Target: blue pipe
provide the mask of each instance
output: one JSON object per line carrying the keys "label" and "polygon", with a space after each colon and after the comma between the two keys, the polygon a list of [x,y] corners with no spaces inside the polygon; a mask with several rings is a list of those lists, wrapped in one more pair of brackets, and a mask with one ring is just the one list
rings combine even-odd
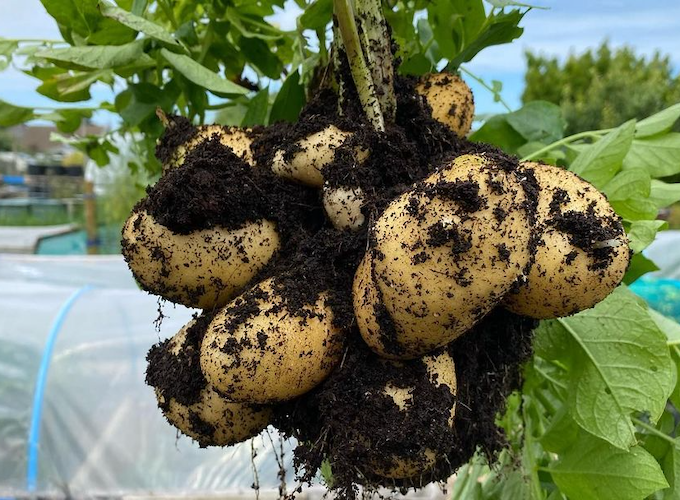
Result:
{"label": "blue pipe", "polygon": [[58,335],[67,316],[72,307],[79,297],[94,287],[90,285],[86,285],[75,291],[63,304],[54,319],[49,332],[43,352],[35,386],[28,440],[27,461],[27,491],[32,492],[36,491],[38,472],[38,462],[40,431],[44,394],[47,379],[47,375],[53,351]]}

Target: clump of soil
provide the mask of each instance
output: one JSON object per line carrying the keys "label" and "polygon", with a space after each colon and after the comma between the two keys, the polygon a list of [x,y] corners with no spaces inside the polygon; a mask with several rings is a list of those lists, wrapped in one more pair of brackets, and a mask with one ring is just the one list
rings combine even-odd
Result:
{"label": "clump of soil", "polygon": [[[531,354],[531,332],[538,322],[506,312],[499,308],[492,312],[475,327],[447,347],[455,362],[458,388],[455,399],[446,386],[437,387],[424,381],[424,364],[420,361],[392,364],[380,359],[367,348],[356,330],[352,332],[343,364],[333,372],[326,382],[306,395],[279,408],[275,425],[285,434],[296,438],[300,443],[295,452],[295,466],[304,471],[301,477],[303,481],[311,481],[325,460],[331,461],[333,487],[343,499],[356,497],[358,484],[368,487],[386,486],[401,489],[423,486],[434,481],[444,481],[478,450],[491,460],[507,441],[495,423],[496,416],[504,410],[507,395],[520,387],[520,366]],[[406,480],[387,479],[376,475],[362,464],[377,464],[385,469],[390,467],[390,456],[418,457],[426,449],[434,450],[438,457],[437,464],[424,475]],[[407,417],[381,390],[388,381],[402,387],[413,386],[413,406]],[[456,414],[453,429],[447,423],[454,398],[456,403]]]}

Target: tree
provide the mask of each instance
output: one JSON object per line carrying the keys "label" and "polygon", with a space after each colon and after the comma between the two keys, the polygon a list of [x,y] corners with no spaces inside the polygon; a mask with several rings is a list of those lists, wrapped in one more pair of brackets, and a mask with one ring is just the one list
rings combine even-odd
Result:
{"label": "tree", "polygon": [[[310,90],[315,87],[317,69],[332,63],[329,26],[334,9],[348,21],[349,0],[297,1],[304,10],[294,31],[283,31],[266,20],[282,0],[262,0],[154,2],[119,0],[117,7],[91,0],[41,0],[60,26],[64,41],[0,40],[0,55],[10,60],[18,50],[29,58],[15,63],[42,82],[37,91],[64,103],[87,101],[91,84],[105,81],[117,93],[114,102],[95,107],[36,110],[0,102],[0,127],[39,117],[53,121],[66,133],[97,109],[121,115],[122,123],[117,133],[139,137],[137,163],[156,173],[159,166],[152,153],[162,128],[155,115],[157,106],[167,113],[178,112],[200,124],[219,109],[224,120],[250,125],[295,120]],[[541,322],[534,340],[535,354],[525,367],[524,386],[508,400],[507,411],[498,418],[510,441],[495,468],[477,458],[462,469],[454,493],[457,499],[542,498],[642,499],[653,494],[667,498],[680,494],[675,465],[680,458],[675,417],[679,405],[677,373],[680,360],[678,325],[652,312],[623,286],[595,308],[571,317]],[[489,118],[470,139],[493,144],[527,160],[543,160],[569,168],[606,193],[623,220],[635,255],[624,281],[628,284],[655,267],[641,253],[664,224],[656,220],[658,210],[680,199],[680,186],[659,180],[679,172],[680,138],[669,131],[680,117],[680,104],[645,119],[612,124],[613,130],[593,130],[564,137],[565,119],[559,106],[543,101],[529,101],[519,110]],[[530,8],[512,1],[488,0],[488,10],[482,0],[387,0],[384,12],[397,43],[402,73],[420,75],[441,67],[465,72],[463,64],[489,45],[511,42],[522,33],[519,23]],[[84,137],[73,142],[102,165],[117,149],[110,138]],[[365,60],[350,56],[350,62],[367,78]],[[556,79],[551,86],[557,92],[566,82]],[[369,5],[369,0],[355,0],[359,9]],[[498,95],[499,84],[491,84],[488,89]],[[315,32],[319,47],[307,38]]]}
{"label": "tree", "polygon": [[680,101],[680,75],[676,76],[669,57],[657,52],[649,59],[636,55],[633,48],[623,47],[612,51],[605,40],[596,51],[588,50],[580,55],[571,54],[562,65],[557,58],[539,55],[530,51],[526,53],[527,64],[526,85],[522,98],[525,103],[536,100],[548,101],[560,106],[567,123],[566,133],[571,134],[588,130],[611,128],[631,119],[642,119]]}

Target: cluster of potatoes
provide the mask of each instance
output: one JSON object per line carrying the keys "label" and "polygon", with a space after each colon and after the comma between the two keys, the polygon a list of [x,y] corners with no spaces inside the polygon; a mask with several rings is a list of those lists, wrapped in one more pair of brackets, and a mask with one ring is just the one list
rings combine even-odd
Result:
{"label": "cluster of potatoes", "polygon": [[[257,165],[251,150],[253,131],[212,125],[200,127],[190,140],[176,149],[164,166],[164,173],[183,168],[188,153],[203,141],[216,138],[254,169],[267,168],[287,180],[320,189],[327,217],[338,230],[366,231],[369,245],[354,278],[352,298],[356,325],[337,325],[326,291],[302,307],[290,305],[275,276],[252,282],[279,251],[283,243],[275,222],[265,218],[244,222],[241,228],[210,227],[185,234],[175,233],[144,210],[133,211],[123,230],[123,249],[128,266],[143,288],[173,302],[205,310],[210,318],[200,335],[186,336],[193,322],[159,347],[167,358],[191,352],[184,362],[200,366],[199,391],[189,405],[176,400],[162,383],[155,386],[159,404],[169,422],[204,446],[227,446],[254,436],[271,423],[275,406],[299,397],[317,387],[341,364],[347,332],[356,326],[368,347],[386,363],[425,363],[428,381],[436,387],[446,386],[453,397],[447,424],[455,427],[456,373],[453,358],[442,348],[451,344],[497,306],[533,318],[551,318],[569,315],[597,304],[620,283],[629,261],[629,248],[621,223],[603,195],[579,177],[563,169],[536,163],[513,164],[490,153],[468,154],[451,159],[392,201],[378,218],[370,221],[362,209],[367,196],[356,186],[330,188],[323,178],[323,168],[333,160],[336,150],[351,142],[352,134],[332,125],[302,140],[291,149],[275,151],[269,165]],[[436,74],[423,78],[415,89],[432,108],[432,116],[462,138],[469,132],[473,114],[472,93],[462,80],[451,74]],[[390,457],[389,464],[364,464],[373,475],[397,479],[415,477],[434,465],[438,457],[434,450],[422,449],[409,456]],[[386,379],[381,392],[403,413],[413,411],[412,389]],[[352,145],[357,170],[371,153],[368,149]],[[150,356],[149,372],[161,369]],[[171,384],[178,381],[174,373],[167,374]]]}

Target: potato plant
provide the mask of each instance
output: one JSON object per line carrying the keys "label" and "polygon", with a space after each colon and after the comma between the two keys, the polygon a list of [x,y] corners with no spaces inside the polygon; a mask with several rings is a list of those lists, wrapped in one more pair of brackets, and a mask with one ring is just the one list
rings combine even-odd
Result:
{"label": "potato plant", "polygon": [[[680,189],[665,179],[678,173],[679,138],[669,131],[680,116],[680,104],[637,123],[563,137],[564,123],[557,107],[540,101],[489,119],[469,136],[474,99],[457,71],[487,45],[510,42],[522,33],[518,25],[530,7],[510,2],[455,1],[403,2],[300,0],[299,31],[287,33],[266,22],[277,2],[125,2],[67,2],[84,16],[64,17],[62,1],[42,0],[61,28],[65,43],[0,40],[4,61],[21,52],[42,93],[63,103],[86,100],[93,81],[128,83],[104,109],[121,114],[121,133],[142,132],[139,164],[162,175],[131,215],[123,233],[124,256],[142,287],[169,300],[203,309],[180,333],[150,349],[147,378],[168,421],[203,446],[225,446],[250,438],[270,423],[299,442],[296,457],[300,481],[311,481],[320,469],[328,486],[350,498],[362,487],[417,488],[457,473],[454,498],[672,498],[680,487],[676,480],[677,348],[677,326],[650,310],[623,286],[655,267],[641,253],[663,224],[655,220],[658,210],[680,199]],[[0,102],[0,126],[42,116],[69,131],[94,110],[65,107],[46,114]],[[114,150],[106,138],[83,138],[75,143],[102,164]],[[225,124],[205,125],[207,112],[218,109]],[[398,59],[393,60],[383,14],[390,25]],[[281,87],[271,99],[268,83],[286,74]],[[315,53],[303,30],[314,30],[320,43]],[[258,82],[243,78],[247,66]],[[334,30],[326,30],[335,12]]]}

